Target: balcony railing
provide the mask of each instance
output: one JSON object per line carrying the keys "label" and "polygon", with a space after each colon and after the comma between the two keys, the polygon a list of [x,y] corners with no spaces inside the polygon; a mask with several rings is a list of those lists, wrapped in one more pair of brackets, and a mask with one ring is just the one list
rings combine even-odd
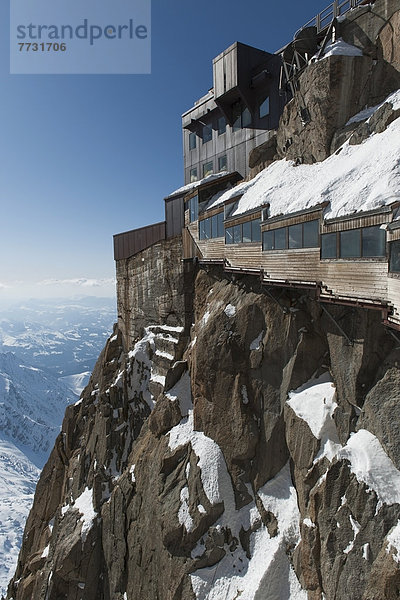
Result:
{"label": "balcony railing", "polygon": [[335,0],[335,1],[309,21],[299,30],[309,27],[316,27],[318,33],[325,29],[331,23],[333,19],[342,16],[349,11],[366,1],[364,0]]}

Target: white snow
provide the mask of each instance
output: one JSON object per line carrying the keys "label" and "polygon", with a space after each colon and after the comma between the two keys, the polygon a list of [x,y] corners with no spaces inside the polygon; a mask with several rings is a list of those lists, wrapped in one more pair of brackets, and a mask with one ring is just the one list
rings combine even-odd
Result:
{"label": "white snow", "polygon": [[392,554],[393,560],[398,563],[400,563],[400,520],[398,520],[397,524],[390,532],[387,536],[387,540],[388,544],[386,549],[388,553],[393,550],[396,552]]}
{"label": "white snow", "polygon": [[315,458],[314,463],[326,456],[331,461],[341,447],[337,434],[336,427],[332,417],[337,405],[334,399],[336,391],[330,375],[327,371],[317,379],[313,379],[294,391],[289,393],[288,405],[292,408],[298,417],[306,421],[315,437],[321,440],[321,444],[320,451]]}
{"label": "white snow", "polygon": [[[293,161],[282,160],[274,162],[250,181],[245,182],[229,190],[216,200],[210,202],[208,209],[217,206],[228,200],[243,195],[238,199],[232,217],[269,203],[269,216],[273,217],[311,208],[324,201],[330,202],[324,216],[330,218],[375,209],[393,202],[397,199],[400,186],[400,168],[399,164],[400,140],[400,119],[396,119],[383,133],[371,135],[363,144],[351,146],[347,141],[338,152],[321,162],[310,165],[305,164],[296,166]],[[400,99],[395,93],[390,97],[396,106]]]}
{"label": "white snow", "polygon": [[344,56],[363,56],[363,53],[361,49],[349,44],[345,42],[340,37],[334,42],[332,42],[326,46],[325,50],[321,58],[326,58],[330,56],[335,56],[339,55]]}
{"label": "white snow", "polygon": [[400,109],[400,90],[397,90],[386,98],[383,102],[379,104],[372,107],[368,107],[364,109],[349,119],[349,120],[346,124],[346,126],[351,124],[360,122],[365,120],[368,122],[372,115],[382,106],[386,103],[391,103],[394,110]]}
{"label": "white snow", "polygon": [[169,198],[178,194],[183,195],[195,189],[204,184],[228,175],[228,171],[226,171],[214,174],[211,174],[206,177],[194,182],[188,184],[179,188],[168,195],[167,198]]}
{"label": "white snow", "polygon": [[210,317],[211,313],[208,309],[204,314],[200,322],[200,325],[205,325],[208,321]]}
{"label": "white snow", "polygon": [[187,486],[182,488],[180,495],[181,505],[178,512],[178,519],[180,524],[184,526],[187,532],[192,531],[194,527],[194,523],[189,511],[189,490]]}
{"label": "white snow", "polygon": [[94,509],[93,505],[92,490],[87,487],[82,493],[75,501],[73,507],[77,509],[81,514],[80,520],[82,523],[81,536],[83,544],[86,541],[87,535],[93,524],[94,519],[98,516]]}
{"label": "white snow", "polygon": [[131,479],[134,484],[136,482],[135,475],[135,466],[137,465],[133,464],[130,468],[129,473],[130,471],[131,477]]}
{"label": "white snow", "polygon": [[197,507],[198,511],[202,514],[205,514],[206,512],[206,510],[202,504],[199,504]]}
{"label": "white snow", "polygon": [[[307,600],[307,594],[301,587],[287,557],[286,547],[297,543],[299,539],[299,516],[296,493],[292,485],[289,466],[287,464],[278,475],[259,490],[259,494],[266,510],[272,511],[278,520],[278,534],[271,538],[266,527],[262,526],[251,535],[250,544],[251,559],[248,559],[240,544],[233,550],[225,546],[226,555],[217,565],[195,571],[191,576],[192,586],[198,600],[219,600],[223,598],[239,598],[243,600],[254,600],[258,598],[290,598],[294,600]],[[238,511],[226,509],[217,526],[221,531],[226,527],[230,528],[234,537],[238,535],[241,526],[247,529],[261,519],[254,502]],[[196,552],[201,555],[199,547]]]}
{"label": "white snow", "polygon": [[362,546],[363,556],[363,557],[365,560],[369,560],[370,552],[370,550],[369,543],[367,543]]}
{"label": "white snow", "polygon": [[[299,524],[299,515],[296,492],[292,484],[288,463],[277,476],[262,487],[258,492],[260,498],[266,510],[272,512],[278,520],[278,534],[271,538],[266,527],[262,525],[261,518],[254,501],[237,512],[231,479],[227,469],[223,454],[216,442],[199,431],[195,431],[193,425],[193,409],[189,407],[187,416],[167,434],[169,438],[169,448],[173,451],[179,447],[190,443],[193,451],[197,457],[204,491],[211,505],[223,503],[224,511],[214,528],[222,534],[228,528],[231,532],[233,537],[239,540],[239,533],[242,528],[247,530],[258,522],[261,526],[251,535],[250,542],[251,559],[249,560],[240,543],[231,548],[224,544],[225,557],[214,567],[199,569],[191,574],[191,582],[197,600],[219,600],[223,598],[239,598],[243,600],[253,600],[257,597],[274,598],[290,598],[294,600],[306,600],[307,594],[301,587],[286,555],[287,546],[295,546],[300,539]],[[178,513],[179,522],[190,532],[194,521],[189,513],[189,488],[185,486],[181,492]],[[181,394],[185,397],[184,404],[190,396],[190,379],[179,390],[177,386],[169,392],[172,400],[182,402]],[[193,559],[203,555],[205,548],[202,538],[192,552]],[[198,511],[203,515],[206,511],[202,505],[198,505]],[[190,472],[186,471],[187,478]]]}
{"label": "white snow", "polygon": [[312,522],[310,518],[304,518],[303,521],[304,525],[305,525],[309,528],[315,528],[315,524]]}
{"label": "white snow", "polygon": [[253,341],[250,345],[250,349],[251,351],[255,350],[259,350],[264,334],[264,330],[260,332],[260,333]]}
{"label": "white snow", "polygon": [[[337,404],[333,400],[335,391],[330,380],[330,376],[326,373],[316,380],[312,380],[295,391],[290,393],[288,403],[298,416],[308,424],[314,436],[321,441],[321,449],[313,462],[319,461],[324,455],[330,462],[334,459],[349,461],[351,472],[355,474],[358,481],[364,483],[377,494],[378,500],[377,510],[379,510],[383,503],[390,505],[400,502],[400,474],[382,447],[378,439],[369,431],[362,429],[351,435],[346,445],[342,447],[339,441],[335,425],[332,416]],[[315,485],[319,486],[326,478],[326,472]],[[346,498],[342,497],[342,507],[346,502]]]}
{"label": "white snow", "polygon": [[187,370],[173,388],[172,388],[164,395],[171,401],[179,401],[179,405],[182,416],[186,417],[189,413],[189,411],[192,407],[191,388],[190,376]]}
{"label": "white snow", "polygon": [[236,307],[229,303],[226,307],[225,306],[224,312],[229,318],[233,318],[236,314]]}
{"label": "white snow", "polygon": [[354,536],[353,538],[354,539],[349,542],[348,546],[344,549],[343,553],[347,554],[353,549],[355,540],[361,528],[360,524],[351,516],[353,515],[349,515],[349,517]]}
{"label": "white snow", "polygon": [[350,463],[351,472],[354,473],[358,481],[364,483],[377,494],[379,501],[378,510],[382,503],[389,505],[400,503],[400,473],[396,468],[382,447],[378,439],[368,431],[362,429],[350,437],[346,445],[337,454],[337,459],[347,459]]}

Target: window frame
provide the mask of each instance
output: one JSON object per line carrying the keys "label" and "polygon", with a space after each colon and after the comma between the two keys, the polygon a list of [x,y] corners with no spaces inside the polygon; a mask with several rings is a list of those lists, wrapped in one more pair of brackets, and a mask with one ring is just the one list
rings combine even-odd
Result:
{"label": "window frame", "polygon": [[[197,148],[197,138],[196,133],[192,132],[189,132],[189,150],[191,151]],[[194,144],[193,146],[193,142],[194,140]]]}

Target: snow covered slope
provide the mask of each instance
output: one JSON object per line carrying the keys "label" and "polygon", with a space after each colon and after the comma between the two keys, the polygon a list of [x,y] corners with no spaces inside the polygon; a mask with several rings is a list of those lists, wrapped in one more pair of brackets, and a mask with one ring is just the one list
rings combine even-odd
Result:
{"label": "snow covered slope", "polygon": [[[328,219],[361,211],[369,211],[391,203],[398,199],[398,191],[400,187],[399,155],[400,151],[400,118],[397,118],[384,132],[370,136],[364,143],[357,145],[344,144],[341,149],[322,162],[296,165],[293,161],[282,160],[274,162],[253,179],[239,185],[212,199],[207,209],[211,209],[243,193],[232,215],[235,216],[269,202],[269,216],[273,217],[311,208],[323,202],[330,202],[325,214]],[[396,111],[400,107],[400,89],[386,98]]]}
{"label": "snow covered slope", "polygon": [[77,397],[63,382],[39,369],[26,365],[11,352],[0,353],[0,546],[0,593],[3,593],[15,567],[24,529],[25,521],[32,504],[36,482],[58,434],[66,406],[70,403],[76,401]]}

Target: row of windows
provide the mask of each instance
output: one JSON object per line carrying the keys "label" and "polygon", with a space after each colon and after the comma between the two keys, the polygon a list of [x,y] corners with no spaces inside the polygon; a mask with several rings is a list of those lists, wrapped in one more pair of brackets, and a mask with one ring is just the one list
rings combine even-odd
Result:
{"label": "row of windows", "polygon": [[[209,161],[204,163],[202,167],[202,178],[206,177],[209,175],[214,173],[214,165],[213,161]],[[225,155],[218,158],[218,172],[227,171],[227,156]],[[194,167],[190,169],[189,177],[191,183],[198,180],[198,168]]]}
{"label": "row of windows", "polygon": [[[321,236],[321,259],[347,258],[377,258],[386,256],[386,237],[385,230],[378,226],[369,227],[319,235],[319,220],[312,221],[262,232],[262,251],[320,247],[319,240]],[[261,241],[261,219],[257,218],[242,224],[224,228],[224,213],[222,212],[199,222],[199,239],[204,240],[225,237],[225,244],[234,244]],[[400,273],[400,240],[390,243],[390,272]],[[198,195],[190,199],[188,203],[190,222],[198,221]]]}
{"label": "row of windows", "polygon": [[225,228],[225,244],[233,244],[251,242],[261,242],[261,231],[260,227],[261,223],[261,219],[260,218],[254,219],[245,223]]}
{"label": "row of windows", "polygon": [[292,249],[314,247],[319,247],[319,221],[316,220],[311,221],[290,226],[263,232],[263,250]]}
{"label": "row of windows", "polygon": [[386,254],[386,237],[385,230],[378,226],[370,227],[325,234],[321,235],[321,258],[329,259],[342,258],[377,257],[384,257]]}
{"label": "row of windows", "polygon": [[[248,127],[252,124],[253,118],[248,108],[243,106],[241,103],[237,103],[232,107],[233,113],[233,121],[232,130],[237,131],[243,128]],[[259,104],[258,111],[258,117],[262,119],[270,114],[270,100],[268,96]],[[212,140],[212,125],[203,125],[200,138],[201,137],[203,144],[204,144]],[[216,122],[218,135],[223,135],[226,131],[227,124],[225,118],[221,115]],[[196,133],[193,132],[189,134],[189,150],[195,150],[197,143],[197,138]]]}
{"label": "row of windows", "polygon": [[199,239],[202,240],[224,237],[224,213],[222,212],[215,215],[207,218],[199,222]]}

